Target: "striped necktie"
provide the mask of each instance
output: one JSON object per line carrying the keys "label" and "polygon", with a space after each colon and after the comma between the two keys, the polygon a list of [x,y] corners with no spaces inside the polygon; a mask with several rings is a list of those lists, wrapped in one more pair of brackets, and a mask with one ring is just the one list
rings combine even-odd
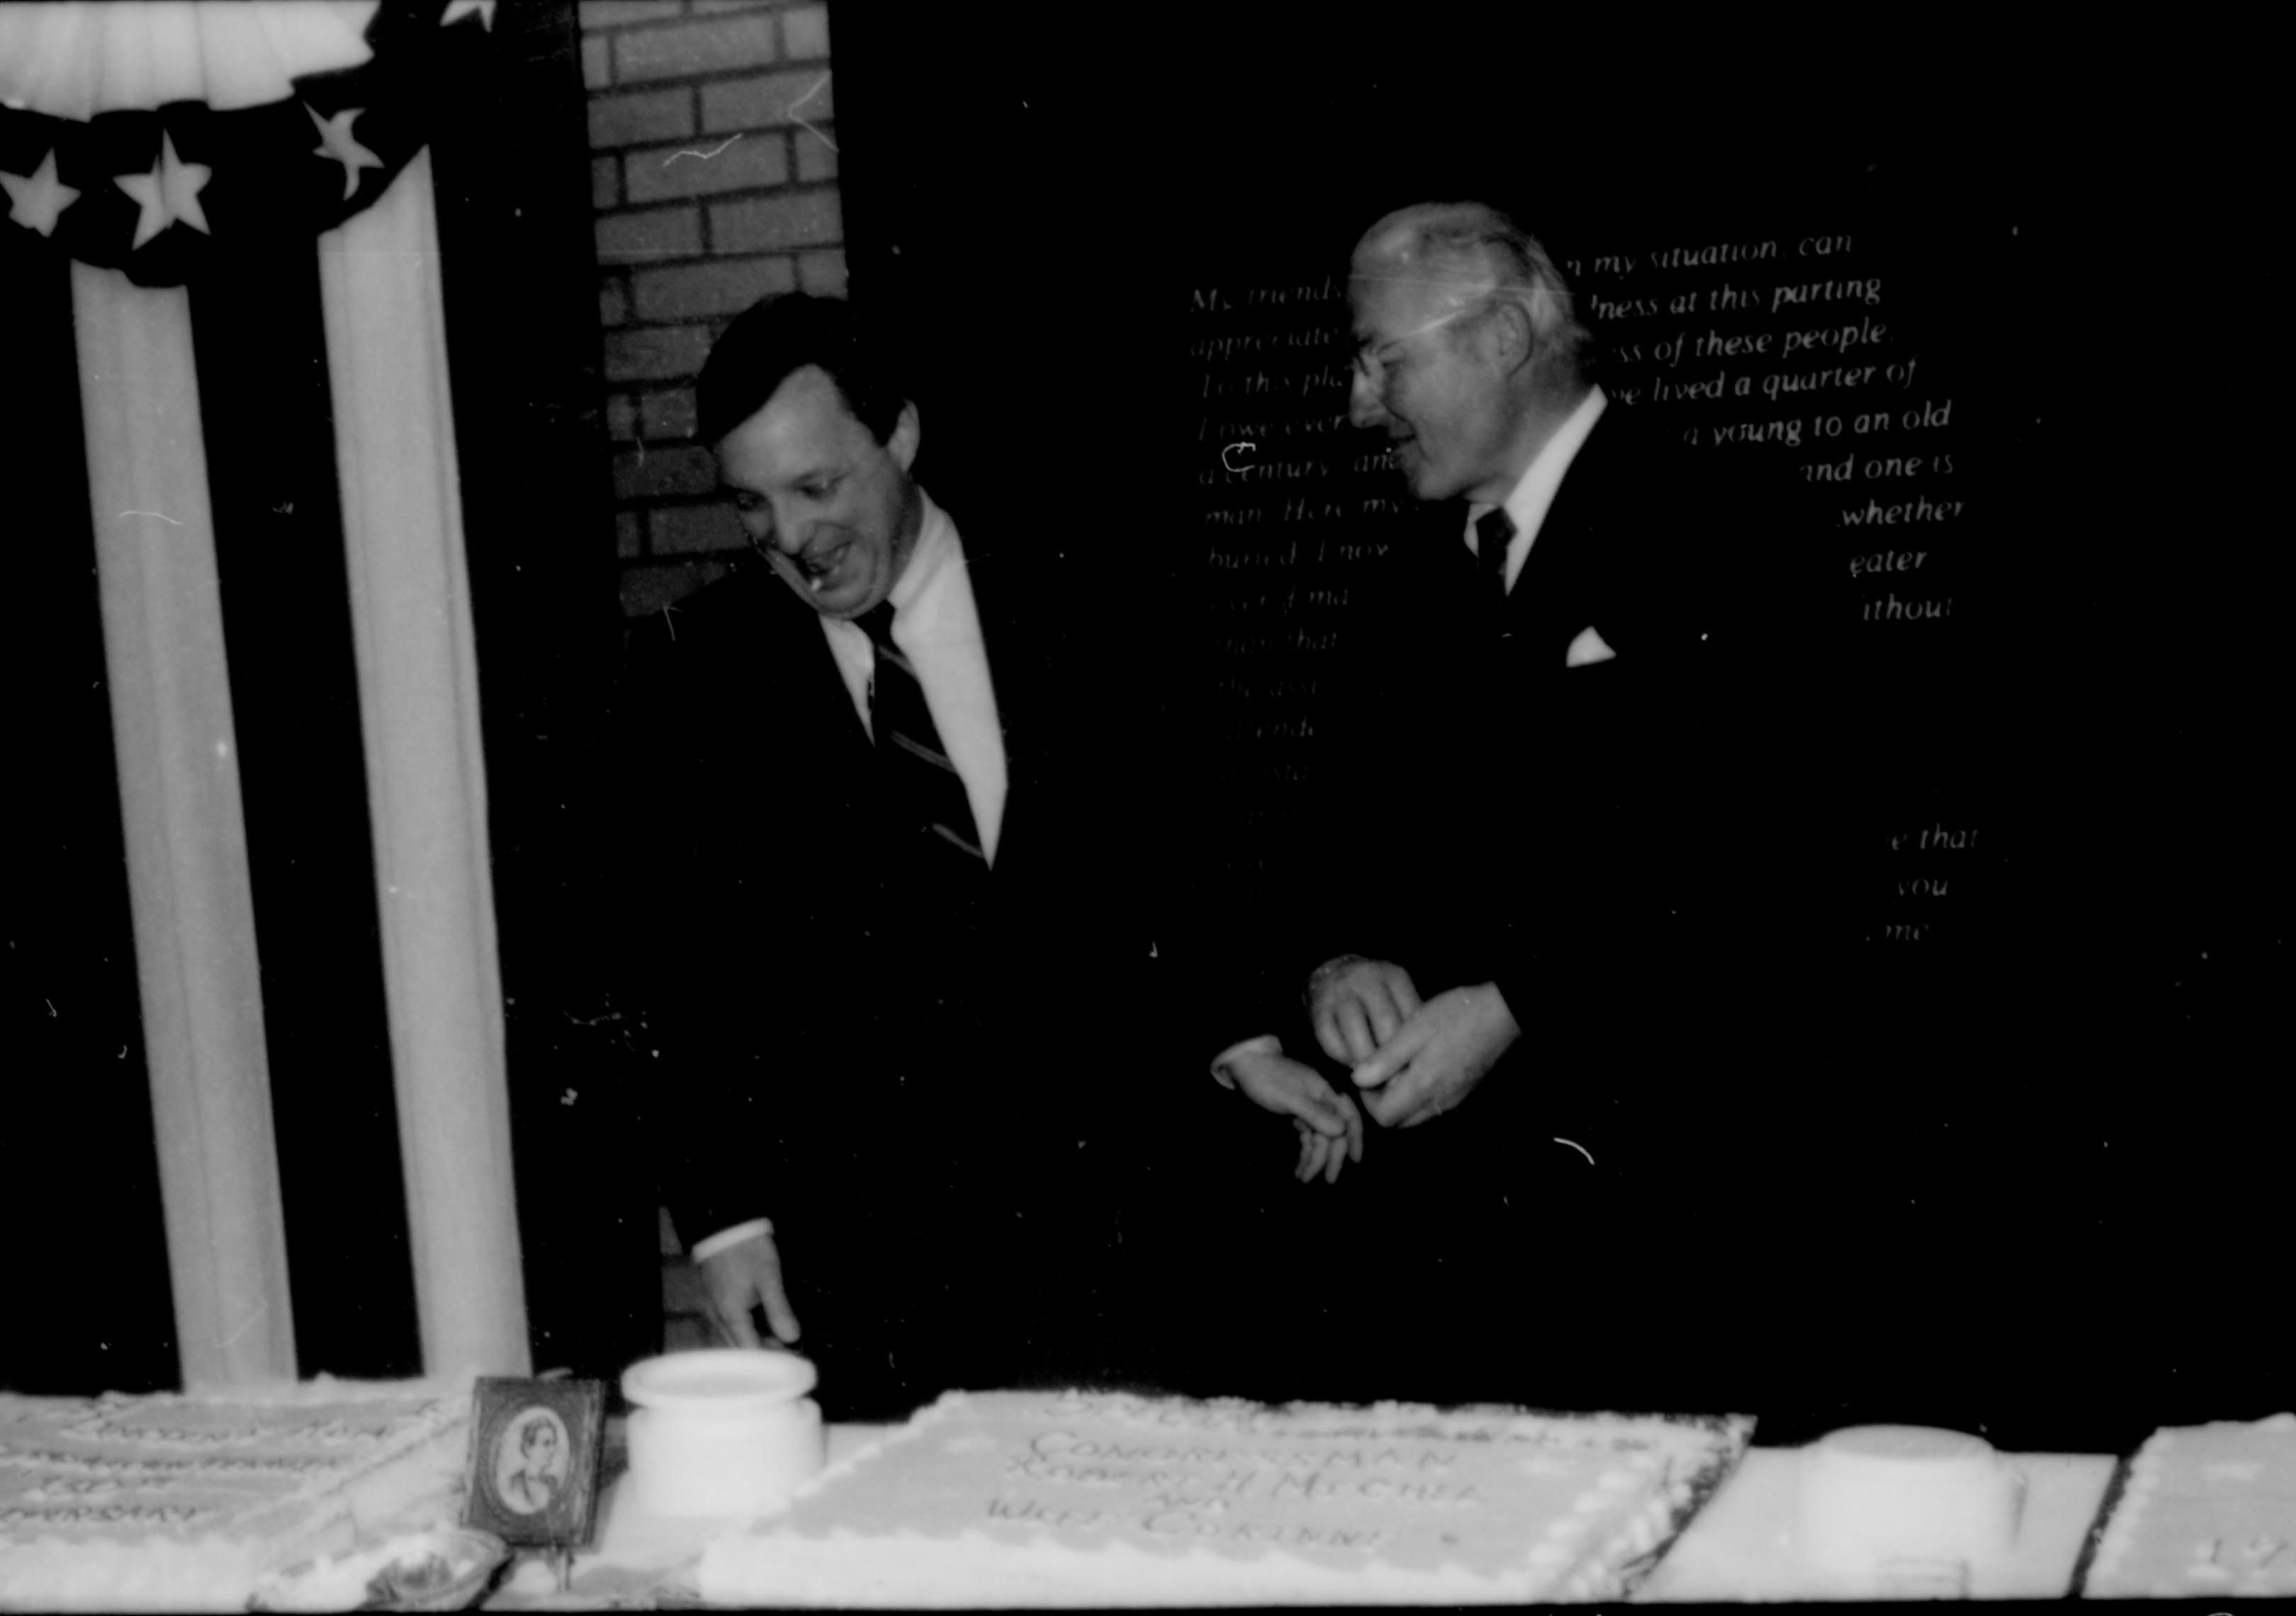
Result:
{"label": "striped necktie", "polygon": [[875,646],[875,664],[872,685],[872,724],[890,823],[962,854],[969,865],[984,870],[987,863],[964,781],[940,743],[915,667],[891,639],[893,605],[886,601],[857,619]]}
{"label": "striped necktie", "polygon": [[1487,637],[1495,642],[1504,636],[1507,554],[1516,529],[1504,506],[1494,509],[1477,520],[1475,525],[1478,539],[1478,601],[1487,625]]}

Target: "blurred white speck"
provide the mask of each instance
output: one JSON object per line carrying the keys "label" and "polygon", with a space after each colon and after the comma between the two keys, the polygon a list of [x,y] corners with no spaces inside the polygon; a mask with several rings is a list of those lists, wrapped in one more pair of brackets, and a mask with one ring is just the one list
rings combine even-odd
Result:
{"label": "blurred white speck", "polygon": [[220,759],[227,758],[229,754],[228,743],[221,741],[215,743],[215,753]]}

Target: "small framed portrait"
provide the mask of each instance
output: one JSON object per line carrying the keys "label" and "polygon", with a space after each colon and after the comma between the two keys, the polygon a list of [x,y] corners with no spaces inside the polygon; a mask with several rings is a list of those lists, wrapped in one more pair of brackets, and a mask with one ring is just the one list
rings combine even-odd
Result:
{"label": "small framed portrait", "polygon": [[589,1544],[594,1532],[604,1421],[604,1382],[594,1380],[539,1380],[482,1377],[476,1383],[472,1443],[463,1523],[517,1546],[551,1546],[569,1550]]}

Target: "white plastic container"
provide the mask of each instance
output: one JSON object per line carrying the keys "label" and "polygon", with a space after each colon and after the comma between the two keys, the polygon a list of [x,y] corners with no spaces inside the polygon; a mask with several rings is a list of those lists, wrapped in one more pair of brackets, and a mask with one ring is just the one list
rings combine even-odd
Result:
{"label": "white plastic container", "polygon": [[1980,1438],[1956,1431],[1918,1426],[1865,1426],[1833,1432],[1801,1455],[1799,1544],[1802,1563],[1838,1588],[1866,1595],[1966,1595],[1983,1571],[2013,1554],[2025,1496],[2023,1476]]}
{"label": "white plastic container", "polygon": [[821,1470],[825,1450],[819,1407],[807,1394],[817,1382],[813,1363],[783,1350],[724,1349],[677,1353],[642,1361],[624,1372],[622,1390],[634,1407],[628,1423],[630,1504],[641,1513],[673,1517],[755,1516],[782,1508],[796,1489]]}

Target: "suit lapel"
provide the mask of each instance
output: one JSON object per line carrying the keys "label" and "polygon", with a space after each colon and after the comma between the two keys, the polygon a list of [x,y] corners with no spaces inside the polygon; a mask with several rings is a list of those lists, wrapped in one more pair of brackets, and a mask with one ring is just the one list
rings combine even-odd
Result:
{"label": "suit lapel", "polygon": [[853,701],[817,613],[769,571],[746,566],[741,571],[761,633],[745,638],[744,649],[754,648],[754,662],[744,671],[743,692],[761,698],[762,710],[774,715],[776,726],[804,726],[817,724],[822,738],[853,767],[860,767],[873,750],[868,731]]}
{"label": "suit lapel", "polygon": [[1559,487],[1508,602],[1511,628],[1528,667],[1552,677],[1562,675],[1570,643],[1585,629],[1596,626],[1616,650],[1617,626],[1599,626],[1605,597],[1601,577],[1607,539],[1602,531],[1602,513],[1610,505],[1603,488],[1611,473],[1621,431],[1607,411],[1580,449]]}
{"label": "suit lapel", "polygon": [[1017,850],[1025,860],[1032,838],[1029,824],[1038,793],[1036,779],[1037,759],[1027,741],[1036,731],[1027,718],[1043,681],[1030,626],[1013,611],[1014,592],[993,550],[976,555],[967,539],[966,571],[986,654],[1005,763],[1006,792],[992,874],[1009,874]]}

